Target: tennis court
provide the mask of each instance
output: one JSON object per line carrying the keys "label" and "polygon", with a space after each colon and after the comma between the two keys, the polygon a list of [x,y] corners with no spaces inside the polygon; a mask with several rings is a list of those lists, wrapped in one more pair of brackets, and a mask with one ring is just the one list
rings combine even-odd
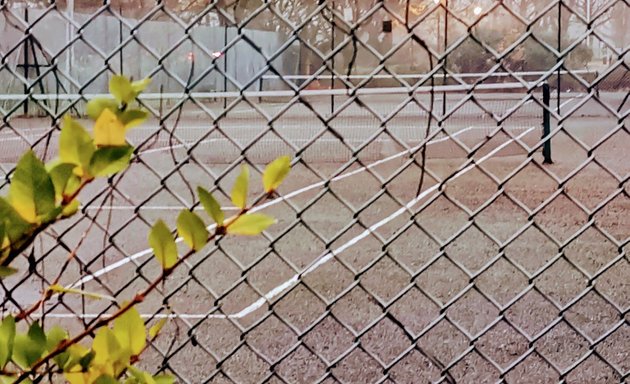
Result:
{"label": "tennis court", "polygon": [[[71,245],[82,241],[74,264],[64,276],[65,284],[124,300],[147,286],[160,272],[145,243],[150,224],[163,217],[172,228],[177,210],[194,205],[196,185],[214,188],[226,210],[232,209],[227,195],[243,159],[257,170],[279,155],[290,154],[298,159],[278,198],[263,202],[261,208],[279,220],[264,236],[248,239],[225,238],[196,255],[139,308],[150,323],[163,316],[173,318],[142,362],[149,370],[170,369],[184,382],[258,382],[280,378],[289,382],[372,382],[380,378],[409,383],[422,381],[493,382],[503,378],[511,383],[523,375],[544,380],[582,361],[568,376],[591,382],[616,375],[601,359],[627,370],[628,329],[618,312],[630,305],[628,250],[630,197],[628,188],[630,135],[622,122],[591,97],[573,93],[562,94],[559,103],[564,119],[557,121],[557,105],[546,106],[551,115],[553,165],[543,165],[541,146],[544,106],[540,91],[522,92],[491,90],[470,96],[461,88],[431,95],[420,91],[413,97],[371,89],[372,94],[355,98],[322,93],[297,101],[284,95],[248,98],[224,110],[221,100],[190,102],[178,120],[175,111],[162,122],[153,119],[131,133],[130,139],[138,148],[134,163],[122,176],[88,187],[81,215],[57,226],[35,246],[41,255],[37,265],[42,276],[55,276]],[[44,119],[16,119],[2,129],[2,159],[7,170],[28,145],[42,156],[55,153],[57,132],[46,128]],[[111,303],[68,297],[45,306],[46,321],[83,329],[85,323],[111,310]],[[25,275],[9,279],[14,297],[35,299],[42,283]],[[600,96],[605,103],[622,103],[623,93],[608,93]],[[423,184],[418,195],[423,146],[426,150]],[[252,197],[261,195],[259,184],[253,182]],[[427,131],[428,112],[435,114]],[[441,115],[444,94],[447,114]]]}

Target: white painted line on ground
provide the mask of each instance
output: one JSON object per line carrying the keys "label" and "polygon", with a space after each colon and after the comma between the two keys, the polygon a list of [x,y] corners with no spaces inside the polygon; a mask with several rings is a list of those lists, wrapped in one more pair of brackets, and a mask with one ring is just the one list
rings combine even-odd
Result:
{"label": "white painted line on ground", "polygon": [[[94,279],[110,272],[132,261],[139,259],[152,253],[151,249],[146,249],[130,256],[126,257],[99,270],[89,275],[83,277],[67,288],[75,288]],[[330,180],[331,182],[341,180],[395,159],[412,153],[420,148],[421,144],[408,150],[393,155],[356,170],[340,175]],[[311,190],[327,184],[325,181],[321,181],[292,192],[263,204],[252,209],[251,212],[255,212],[277,204]],[[473,129],[477,127],[469,127],[465,129],[452,134],[454,136]],[[209,225],[207,230],[213,230],[216,225]],[[181,242],[182,238],[177,238],[176,241]],[[440,140],[446,140],[449,138],[437,139]]]}
{"label": "white painted line on ground", "polygon": [[[374,224],[360,234],[334,250],[321,256],[308,268],[300,274],[295,275],[284,283],[269,291],[261,298],[248,306],[236,314],[228,315],[231,318],[242,318],[253,312],[278,295],[299,282],[302,277],[313,272],[321,266],[333,258],[354,245],[371,234],[377,229],[391,221],[405,212],[427,196],[439,188],[441,184],[436,184],[423,192],[399,209],[387,217]],[[476,164],[481,164],[502,149],[516,140],[521,138],[534,129],[533,127],[518,136],[499,146],[485,156],[478,160]],[[449,180],[453,180],[463,175],[475,167],[474,163],[455,173]]]}
{"label": "white painted line on ground", "polygon": [[[414,152],[421,147],[418,145],[406,151],[401,152],[375,162],[367,166],[359,168],[356,170],[343,174],[331,179],[331,181],[338,181],[362,172],[366,170]],[[84,209],[91,210],[134,210],[139,207],[133,206],[90,206]],[[285,195],[285,198],[291,198],[312,189],[316,188],[325,184],[325,181],[316,183]],[[140,210],[181,210],[183,206],[141,206]],[[452,133],[450,137],[455,137],[469,131],[473,130],[488,129],[471,126],[462,130]],[[450,140],[449,136],[439,139],[435,139],[427,142],[427,145],[431,145]],[[223,207],[221,208],[227,211],[238,211],[239,209],[235,207]],[[274,199],[273,204],[267,203],[266,207],[275,204]],[[195,210],[202,210],[202,207],[196,207]]]}
{"label": "white painted line on ground", "polygon": [[[441,184],[436,184],[426,190],[410,201],[405,205],[387,217],[374,224],[357,236],[332,251],[322,255],[309,267],[300,274],[297,274],[268,292],[264,296],[235,314],[225,315],[209,315],[197,314],[188,316],[200,316],[197,318],[242,318],[261,308],[263,305],[286,290],[297,284],[302,277],[313,272],[337,255],[343,252],[371,234],[376,230],[404,213],[430,194],[439,188]],[[502,144],[474,163],[456,172],[449,180],[453,180],[465,174],[477,165],[483,163],[505,147],[520,139],[536,128],[532,127],[516,137]],[[75,287],[83,282],[89,281],[96,277],[108,272],[135,259],[151,253],[150,249],[136,254],[111,265],[97,272],[94,275],[86,276],[71,287]],[[277,202],[289,198],[288,195],[257,207],[258,210]],[[399,157],[405,154],[397,154],[393,156]],[[341,176],[347,177],[348,173]],[[70,313],[68,316],[76,316]],[[391,160],[392,156],[386,158]]]}

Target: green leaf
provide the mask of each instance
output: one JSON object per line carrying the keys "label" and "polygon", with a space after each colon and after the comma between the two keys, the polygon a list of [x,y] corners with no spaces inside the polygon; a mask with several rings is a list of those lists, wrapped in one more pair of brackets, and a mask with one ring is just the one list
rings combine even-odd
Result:
{"label": "green leaf", "polygon": [[12,178],[9,193],[11,203],[17,212],[27,221],[33,223],[38,222],[38,218],[47,214],[55,208],[55,189],[52,181],[45,168],[44,164],[35,155],[33,151],[28,151],[22,157],[18,163]]}
{"label": "green leaf", "polygon": [[14,341],[16,333],[15,320],[12,316],[6,316],[0,324],[0,369],[3,369],[7,363],[11,358],[13,350]]}
{"label": "green leaf", "polygon": [[95,352],[93,351],[89,351],[88,353],[84,355],[79,359],[78,363],[81,367],[83,371],[87,371],[88,369],[95,357]]}
{"label": "green leaf", "polygon": [[247,204],[247,198],[249,179],[249,169],[247,165],[243,165],[241,169],[241,173],[237,177],[234,186],[232,190],[231,197],[233,204],[237,207],[241,209],[245,209]]}
{"label": "green leaf", "polygon": [[118,341],[123,348],[128,348],[134,356],[142,352],[146,344],[146,331],[144,323],[140,315],[136,309],[132,307],[114,321],[113,331]]}
{"label": "green leaf", "polygon": [[198,187],[197,190],[200,201],[205,210],[208,214],[215,222],[219,227],[223,226],[224,222],[224,214],[219,204],[213,196],[208,191],[201,187]]}
{"label": "green leaf", "polygon": [[44,332],[38,322],[33,322],[29,328],[28,333],[28,337],[36,344],[41,346],[46,351],[47,338]]}
{"label": "green leaf", "polygon": [[46,336],[38,323],[33,323],[29,329],[28,334],[16,334],[14,341],[14,346],[12,360],[23,369],[27,369],[40,359],[46,350],[47,346]]}
{"label": "green leaf", "polygon": [[135,93],[138,94],[145,90],[151,82],[151,78],[144,78],[144,79],[132,82],[132,87]]}
{"label": "green leaf", "polygon": [[75,121],[70,116],[66,115],[60,135],[59,144],[59,155],[62,162],[67,163],[75,164],[81,167],[81,169],[87,169],[93,153],[95,149],[93,141],[89,134],[82,125]]}
{"label": "green leaf", "polygon": [[148,118],[148,112],[141,110],[137,109],[125,110],[119,117],[124,126],[126,130],[128,130],[141,124]]}
{"label": "green leaf", "polygon": [[4,198],[0,197],[0,220],[4,220],[5,228],[5,235],[9,238],[9,242],[13,243],[20,239],[30,229],[31,225],[26,221],[22,217]]}
{"label": "green leaf", "polygon": [[263,173],[263,184],[265,192],[269,193],[275,191],[280,185],[289,173],[291,166],[291,160],[289,156],[281,156],[275,160],[267,166]]}
{"label": "green leaf", "polygon": [[4,220],[0,220],[0,263],[4,260],[8,253],[10,246],[10,242],[6,236],[6,230],[5,232],[6,226]]}
{"label": "green leaf", "polygon": [[93,99],[92,99],[87,103],[86,110],[87,115],[94,121],[98,119],[102,113],[104,109],[108,109],[115,113],[118,109],[119,103],[115,99],[111,98],[98,97]]}
{"label": "green leaf", "polygon": [[47,341],[46,346],[47,346],[46,350],[51,351],[56,348],[59,344],[68,338],[68,333],[62,328],[58,326],[53,326],[46,334],[46,339]]}
{"label": "green leaf", "polygon": [[257,213],[253,213],[251,214],[247,214],[237,217],[234,222],[227,226],[227,233],[241,235],[257,235],[274,223],[276,223],[275,219],[266,215]]}
{"label": "green leaf", "polygon": [[198,251],[206,245],[208,238],[208,231],[205,226],[205,225],[198,215],[188,210],[182,210],[177,219],[177,227],[179,235],[183,238],[184,242],[193,250]]}
{"label": "green leaf", "polygon": [[109,91],[119,103],[124,104],[129,104],[135,98],[136,94],[132,85],[130,81],[125,77],[120,75],[116,75],[111,78],[109,84]]}
{"label": "green leaf", "polygon": [[178,258],[176,245],[172,235],[165,223],[160,219],[153,227],[149,235],[148,241],[156,257],[164,269],[171,269],[176,263]]}
{"label": "green leaf", "polygon": [[125,146],[107,147],[103,147],[96,150],[91,160],[89,169],[91,175],[99,177],[105,177],[113,175],[127,168],[134,149],[132,146],[126,145]]}
{"label": "green leaf", "polygon": [[53,167],[49,172],[50,177],[53,183],[57,199],[63,195],[67,185],[70,178],[73,174],[73,171],[76,166],[75,164],[67,163],[62,163]]}
{"label": "green leaf", "polygon": [[120,146],[126,146],[126,136],[125,138],[126,129],[124,125],[114,113],[106,108],[96,121],[93,128],[94,134],[94,143],[97,147]]}
{"label": "green leaf", "polygon": [[149,332],[149,336],[150,340],[152,340],[156,338],[166,323],[167,322],[167,318],[161,318],[157,323],[150,327]]}
{"label": "green leaf", "polygon": [[111,376],[106,374],[103,374],[96,379],[93,384],[119,384],[118,380]]}

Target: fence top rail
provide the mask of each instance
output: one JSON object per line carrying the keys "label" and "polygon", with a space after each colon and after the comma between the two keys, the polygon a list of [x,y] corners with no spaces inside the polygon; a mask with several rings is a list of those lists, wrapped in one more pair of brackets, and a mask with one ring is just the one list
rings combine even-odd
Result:
{"label": "fence top rail", "polygon": [[[315,76],[311,75],[265,75],[260,78],[263,80],[277,80],[281,79],[290,80],[304,80],[313,79],[318,80],[343,79],[350,80],[354,79],[358,80],[365,79],[392,79],[397,78],[404,79],[428,77],[430,74],[424,73],[416,73],[412,74],[402,74],[398,75],[380,74],[371,75],[367,74],[358,75],[319,75]],[[474,78],[482,78],[487,76],[490,78],[497,78],[518,76],[520,77],[537,76],[541,76],[549,74],[555,75],[560,74],[589,74],[598,75],[597,71],[585,69],[583,70],[565,71],[567,70],[549,72],[545,71],[512,72],[512,73],[505,72],[493,73],[489,75],[485,73],[436,74],[431,75],[436,78],[451,78],[455,79]]]}
{"label": "fence top rail", "polygon": [[[255,98],[282,98],[299,96],[303,97],[326,96],[382,95],[426,94],[431,92],[438,93],[446,92],[451,93],[466,93],[476,91],[495,91],[521,89],[527,90],[539,87],[544,83],[525,82],[527,83],[508,83],[465,85],[422,86],[417,88],[401,87],[390,87],[347,89],[302,90],[296,91],[291,90],[269,91],[244,91],[210,92],[170,93],[146,93],[139,96],[139,100],[150,100],[192,98],[199,99],[226,99],[242,97]],[[6,101],[30,99],[41,100],[66,100],[89,99],[100,97],[110,97],[105,94],[5,94],[0,96],[0,100]]]}

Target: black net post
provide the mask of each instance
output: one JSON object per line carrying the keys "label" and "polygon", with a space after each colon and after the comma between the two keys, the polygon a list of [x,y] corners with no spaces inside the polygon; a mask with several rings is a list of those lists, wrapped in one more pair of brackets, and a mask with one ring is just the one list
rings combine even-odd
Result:
{"label": "black net post", "polygon": [[552,164],[553,162],[551,156],[551,139],[549,136],[551,131],[550,112],[550,89],[549,84],[545,82],[542,87],[543,89],[543,102],[544,106],[543,115],[543,133],[542,138],[545,140],[543,146],[543,164]]}

